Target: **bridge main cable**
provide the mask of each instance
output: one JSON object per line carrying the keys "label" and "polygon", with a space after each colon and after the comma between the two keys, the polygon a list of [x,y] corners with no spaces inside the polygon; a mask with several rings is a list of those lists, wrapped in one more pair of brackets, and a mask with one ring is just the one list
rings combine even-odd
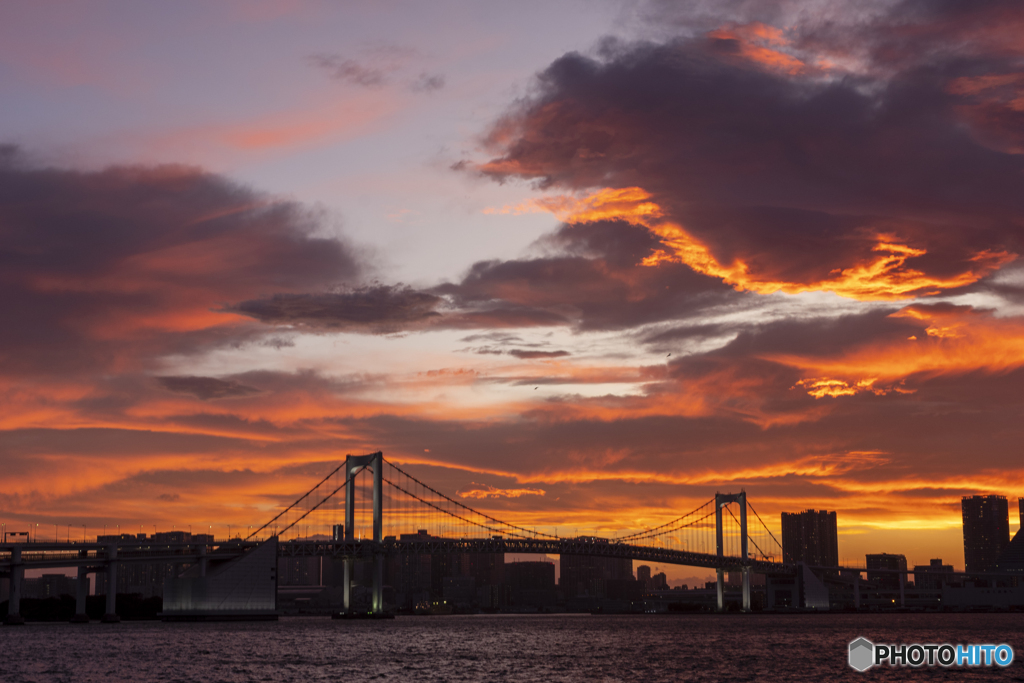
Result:
{"label": "bridge main cable", "polygon": [[[281,517],[290,511],[303,500],[315,491],[325,482],[339,470],[346,466],[343,462],[315,486],[268,522],[255,531],[248,535],[245,540],[247,541],[254,537],[261,531],[269,527]],[[300,521],[317,509],[344,487],[360,473],[366,467],[364,466],[354,471],[348,479],[306,512],[278,533],[278,535],[282,534],[294,526]]]}

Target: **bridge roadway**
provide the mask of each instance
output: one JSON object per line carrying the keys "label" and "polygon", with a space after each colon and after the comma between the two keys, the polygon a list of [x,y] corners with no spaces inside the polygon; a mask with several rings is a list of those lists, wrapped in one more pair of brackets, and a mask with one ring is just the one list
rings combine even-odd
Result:
{"label": "bridge roadway", "polygon": [[317,556],[368,558],[379,552],[387,555],[465,553],[508,553],[562,555],[581,555],[622,558],[658,564],[669,564],[730,570],[737,570],[745,564],[754,572],[775,574],[794,570],[779,563],[752,558],[744,563],[740,557],[722,556],[631,544],[580,539],[539,539],[496,537],[488,538],[442,538],[435,537],[422,540],[399,540],[388,538],[379,543],[364,540],[343,542],[304,540],[281,542],[278,555],[288,557]]}
{"label": "bridge roadway", "polygon": [[[318,556],[335,557],[370,558],[377,554],[386,555],[470,553],[505,553],[563,555],[582,555],[623,558],[656,564],[669,564],[737,571],[744,564],[741,558],[631,544],[578,539],[481,538],[453,538],[431,537],[423,540],[399,540],[388,538],[381,542],[369,541],[290,540],[279,543],[278,554],[284,557]],[[73,543],[24,543],[0,545],[0,575],[9,575],[15,548],[21,550],[15,563],[26,569],[40,569],[83,566],[100,568],[110,561],[110,543]],[[248,548],[259,544],[254,541],[228,541],[214,544],[213,549],[193,543],[122,542],[117,544],[116,559],[117,563],[195,563],[204,558],[210,561],[228,560],[240,555]],[[745,563],[753,572],[775,574],[792,572],[793,568],[774,561],[751,559]]]}

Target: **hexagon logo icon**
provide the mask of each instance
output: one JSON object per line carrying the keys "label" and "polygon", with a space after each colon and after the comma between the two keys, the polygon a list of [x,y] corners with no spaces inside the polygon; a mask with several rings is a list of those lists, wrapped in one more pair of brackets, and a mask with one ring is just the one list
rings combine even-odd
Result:
{"label": "hexagon logo icon", "polygon": [[849,644],[849,654],[848,661],[850,666],[856,670],[862,672],[866,670],[872,666],[874,662],[874,644],[861,636]]}

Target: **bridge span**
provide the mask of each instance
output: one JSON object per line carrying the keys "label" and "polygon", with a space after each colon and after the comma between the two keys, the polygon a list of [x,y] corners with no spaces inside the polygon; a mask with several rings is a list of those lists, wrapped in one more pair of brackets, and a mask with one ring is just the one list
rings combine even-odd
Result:
{"label": "bridge span", "polygon": [[[658,526],[631,530],[609,538],[551,533],[552,527],[528,527],[503,521],[439,491],[377,453],[349,457],[311,489],[243,539],[197,543],[159,543],[131,536],[105,537],[98,543],[0,543],[0,577],[10,580],[11,615],[17,618],[21,579],[27,569],[77,567],[79,578],[79,614],[84,615],[84,580],[88,573],[106,572],[109,585],[114,585],[118,565],[141,562],[199,566],[202,578],[209,563],[235,560],[269,539],[277,543],[277,554],[284,557],[323,556],[345,559],[344,604],[350,609],[349,590],[357,559],[373,562],[372,612],[383,612],[383,562],[387,556],[465,553],[498,553],[599,556],[715,569],[718,577],[718,604],[723,605],[724,572],[741,572],[744,610],[750,607],[750,573],[778,574],[794,571],[781,563],[781,545],[750,503],[745,492],[717,494],[699,507]],[[117,621],[113,591],[107,593],[107,620]]]}

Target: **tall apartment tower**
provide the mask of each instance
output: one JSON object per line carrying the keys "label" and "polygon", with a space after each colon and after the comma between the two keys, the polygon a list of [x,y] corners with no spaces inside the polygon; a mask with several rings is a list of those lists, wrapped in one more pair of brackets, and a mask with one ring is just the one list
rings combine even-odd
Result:
{"label": "tall apartment tower", "polygon": [[819,510],[807,510],[799,513],[781,513],[782,531],[783,561],[787,563],[803,562],[811,566],[826,567],[838,567],[837,516],[836,511]]}
{"label": "tall apartment tower", "polygon": [[999,556],[1009,543],[1008,501],[1005,496],[996,495],[986,496],[963,496],[962,501],[962,510],[965,568],[966,572],[982,572],[994,570]]}

